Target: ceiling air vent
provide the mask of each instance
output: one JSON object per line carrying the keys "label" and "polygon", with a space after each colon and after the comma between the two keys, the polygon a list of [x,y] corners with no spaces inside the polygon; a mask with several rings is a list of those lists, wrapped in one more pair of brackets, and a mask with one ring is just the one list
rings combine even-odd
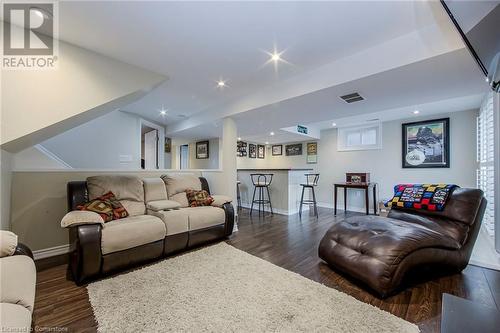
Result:
{"label": "ceiling air vent", "polygon": [[365,99],[358,93],[353,93],[345,95],[339,97],[347,103],[351,103],[361,101]]}

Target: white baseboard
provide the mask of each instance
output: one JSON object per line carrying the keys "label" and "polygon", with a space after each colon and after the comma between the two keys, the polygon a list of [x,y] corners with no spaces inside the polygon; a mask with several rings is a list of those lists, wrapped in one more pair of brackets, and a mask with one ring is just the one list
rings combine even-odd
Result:
{"label": "white baseboard", "polygon": [[38,250],[33,251],[34,258],[35,260],[42,259],[59,255],[68,253],[69,251],[69,244],[65,244],[65,245],[58,246],[44,249]]}

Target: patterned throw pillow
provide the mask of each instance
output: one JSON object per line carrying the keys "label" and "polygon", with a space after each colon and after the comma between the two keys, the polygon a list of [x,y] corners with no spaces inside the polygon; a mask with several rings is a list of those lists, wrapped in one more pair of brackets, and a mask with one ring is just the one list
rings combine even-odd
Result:
{"label": "patterned throw pillow", "polygon": [[191,189],[187,189],[186,194],[189,204],[190,207],[209,206],[213,203],[214,199],[210,196],[206,190],[201,190],[199,191]]}
{"label": "patterned throw pillow", "polygon": [[77,209],[81,210],[92,211],[97,213],[103,218],[104,222],[108,222],[119,219],[129,216],[128,212],[123,206],[116,198],[114,194],[111,191],[97,198],[77,207]]}
{"label": "patterned throw pillow", "polygon": [[459,186],[452,184],[399,184],[394,187],[394,197],[385,204],[388,207],[407,208],[420,209],[432,211],[443,211],[447,200],[452,190]]}

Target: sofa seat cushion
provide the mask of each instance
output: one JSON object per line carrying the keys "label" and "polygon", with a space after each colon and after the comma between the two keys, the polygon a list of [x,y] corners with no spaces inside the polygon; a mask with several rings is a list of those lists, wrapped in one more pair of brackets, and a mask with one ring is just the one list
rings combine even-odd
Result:
{"label": "sofa seat cushion", "polygon": [[0,303],[7,303],[16,304],[23,307],[29,311],[27,312],[32,312],[33,310],[35,294],[36,274],[36,270],[34,262],[30,257],[23,255],[14,255],[16,256],[5,257],[0,259]]}
{"label": "sofa seat cushion", "polygon": [[167,236],[184,232],[192,231],[223,224],[225,223],[225,212],[222,208],[210,206],[204,206],[200,207],[192,207],[177,209],[179,210],[161,211],[156,212],[154,211],[148,210],[148,214],[161,218],[165,224],[167,231]]}
{"label": "sofa seat cushion", "polygon": [[182,211],[184,211],[188,214],[189,230],[192,231],[200,229],[206,228],[225,223],[225,213],[223,209],[218,207],[208,206],[203,206],[201,207],[195,207],[183,208]]}
{"label": "sofa seat cushion", "polygon": [[188,213],[185,211],[185,207],[181,209],[164,211],[160,211],[148,210],[148,213],[161,219],[165,225],[166,229],[166,235],[169,236],[177,234],[184,233],[189,231]]}
{"label": "sofa seat cushion", "polygon": [[32,316],[31,312],[23,306],[17,304],[5,303],[0,303],[1,332],[30,332]]}
{"label": "sofa seat cushion", "polygon": [[165,224],[157,217],[149,215],[140,215],[138,216],[133,216],[118,220],[116,220],[106,223],[104,228],[102,229],[101,248],[103,254],[107,254],[128,249],[160,240],[164,238],[166,234]]}

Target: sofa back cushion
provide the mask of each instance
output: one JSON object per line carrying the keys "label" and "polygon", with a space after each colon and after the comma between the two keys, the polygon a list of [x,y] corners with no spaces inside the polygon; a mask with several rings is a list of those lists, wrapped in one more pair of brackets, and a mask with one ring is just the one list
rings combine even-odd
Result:
{"label": "sofa back cushion", "polygon": [[177,201],[183,208],[189,206],[186,194],[186,189],[201,190],[201,183],[197,175],[186,173],[180,174],[172,174],[162,175],[161,177],[165,184],[169,200]]}
{"label": "sofa back cushion", "polygon": [[166,188],[164,181],[160,178],[144,178],[143,181],[144,184],[145,200],[146,203],[153,201],[164,200],[168,200]]}
{"label": "sofa back cushion", "polygon": [[129,216],[136,216],[145,214],[146,209],[144,201],[144,191],[143,182],[138,176],[118,175],[104,175],[100,176],[87,177],[87,184],[89,200],[95,199],[110,191],[111,191],[129,213]]}

